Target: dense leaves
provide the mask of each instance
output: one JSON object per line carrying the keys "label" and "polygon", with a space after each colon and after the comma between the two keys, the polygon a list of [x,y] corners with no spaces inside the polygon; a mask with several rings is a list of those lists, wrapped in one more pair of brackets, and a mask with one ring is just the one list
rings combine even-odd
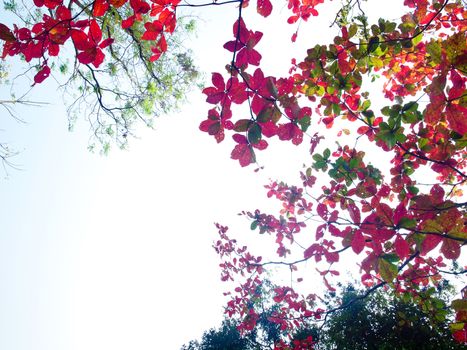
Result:
{"label": "dense leaves", "polygon": [[[389,285],[398,295],[417,295],[425,288],[438,285],[443,274],[465,275],[465,267],[456,264],[467,241],[465,198],[461,190],[467,181],[465,147],[466,83],[465,56],[467,12],[460,1],[422,1],[405,3],[409,10],[397,23],[382,18],[370,24],[364,13],[351,17],[353,2],[348,2],[335,19],[340,32],[332,44],[311,46],[302,62],[295,60],[289,76],[279,78],[265,75],[261,67],[261,54],[255,49],[263,34],[248,29],[241,16],[234,25],[234,38],[223,47],[234,54],[227,71],[232,83],[215,85],[204,90],[208,101],[233,122],[234,139],[236,144],[230,156],[244,166],[257,162],[257,157],[258,143],[272,137],[298,145],[302,143],[310,127],[330,130],[340,128],[338,135],[355,136],[351,142],[344,137],[334,149],[327,148],[319,151],[318,141],[327,135],[317,132],[311,139],[312,165],[301,173],[302,186],[292,186],[277,181],[267,185],[268,197],[275,197],[283,209],[276,215],[257,210],[242,213],[252,221],[251,227],[277,246],[276,257],[257,255],[231,237],[227,227],[219,226],[220,240],[214,245],[222,260],[222,280],[234,280],[238,285],[232,293],[226,311],[227,315],[240,317],[239,329],[247,333],[254,330],[258,315],[252,306],[264,276],[271,266],[283,266],[290,270],[294,283],[277,289],[274,299],[278,308],[272,318],[281,328],[291,333],[309,320],[325,318],[332,310],[316,308],[317,294],[302,285],[304,269],[313,262],[324,285],[332,292],[334,281],[348,260],[344,255],[355,254],[353,259],[360,268],[362,284],[372,291]],[[318,15],[316,8],[321,2],[290,1],[289,6],[294,12],[288,23]],[[386,100],[372,103],[364,85],[379,78],[383,79],[382,92]],[[243,98],[234,103],[241,104],[247,99],[251,118],[235,120],[233,99],[240,92]],[[455,338],[464,342],[466,326],[462,304],[458,302],[459,320],[453,327]],[[375,158],[371,152],[387,153],[387,157]],[[448,269],[449,261],[454,261],[454,268]],[[220,82],[219,73],[214,73]]]}

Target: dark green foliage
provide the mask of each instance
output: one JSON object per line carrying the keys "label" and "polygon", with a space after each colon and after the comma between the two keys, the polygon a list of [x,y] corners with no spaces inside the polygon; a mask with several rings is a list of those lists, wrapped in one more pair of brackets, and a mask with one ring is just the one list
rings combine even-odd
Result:
{"label": "dark green foliage", "polygon": [[[312,335],[317,350],[428,350],[460,350],[466,348],[454,341],[448,326],[447,307],[445,302],[452,289],[448,284],[440,284],[438,289],[432,288],[420,291],[419,295],[414,297],[408,294],[396,295],[390,291],[378,290],[362,299],[357,299],[363,292],[358,290],[352,285],[342,288],[340,293],[329,293],[325,301],[326,308],[330,310],[339,305],[349,304],[349,306],[329,314],[324,325],[310,323],[309,328],[303,328],[294,334],[292,338],[296,340],[303,340]],[[257,326],[253,332],[243,337],[239,333],[236,328],[237,321],[225,319],[219,329],[210,329],[203,334],[201,342],[192,341],[180,350],[252,350],[273,349],[274,343],[284,336],[277,325],[269,320],[272,311],[266,308],[259,318]],[[268,304],[267,300],[263,300],[263,304]],[[266,292],[266,298],[270,297]]]}
{"label": "dark green foliage", "polygon": [[[361,300],[356,300],[348,307],[329,315],[321,340],[317,349],[362,350],[391,350],[396,349],[400,350],[421,349],[431,350],[440,349],[465,349],[453,340],[446,318],[447,308],[444,299],[450,288],[447,284],[436,290],[421,291],[419,296],[413,298],[408,295],[402,297],[380,290]],[[348,286],[341,292],[342,304],[346,304],[363,293],[352,286]],[[435,305],[425,306],[424,297],[429,294],[436,301]]]}
{"label": "dark green foliage", "polygon": [[235,325],[232,321],[224,320],[220,328],[216,329],[213,328],[205,332],[202,337],[201,343],[192,340],[189,344],[183,346],[180,350],[217,350],[221,349],[230,350],[237,350],[250,349],[248,346],[248,342],[246,338],[242,338]]}

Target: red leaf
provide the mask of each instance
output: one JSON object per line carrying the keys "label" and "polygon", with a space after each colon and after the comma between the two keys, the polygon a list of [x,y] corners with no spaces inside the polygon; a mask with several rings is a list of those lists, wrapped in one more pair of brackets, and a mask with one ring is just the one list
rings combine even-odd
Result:
{"label": "red leaf", "polygon": [[130,5],[133,9],[135,14],[144,14],[150,11],[150,7],[149,4],[144,1],[140,0],[130,0]]}
{"label": "red leaf", "polygon": [[227,84],[228,90],[228,94],[232,102],[239,104],[240,104],[246,101],[248,97],[248,95],[246,91],[246,84],[238,82],[238,78],[234,77],[229,80]]}
{"label": "red leaf", "polygon": [[225,85],[223,76],[219,73],[212,73],[212,82],[215,87],[220,90],[224,90],[225,89]]}
{"label": "red leaf", "polygon": [[71,19],[71,12],[67,7],[63,6],[59,6],[56,11],[56,18],[62,21],[69,20]]}
{"label": "red leaf", "polygon": [[106,39],[99,44],[99,48],[104,49],[110,45],[114,42],[114,39],[112,38],[108,38]]}
{"label": "red leaf", "polygon": [[398,234],[394,243],[395,250],[400,259],[403,260],[409,255],[410,250],[409,245],[405,239],[401,236],[399,235]]}
{"label": "red leaf", "polygon": [[96,20],[92,20],[90,21],[89,32],[89,36],[94,43],[97,44],[101,41],[102,37],[102,32],[100,27]]}
{"label": "red leaf", "polygon": [[355,224],[357,224],[361,223],[361,218],[359,208],[354,204],[352,203],[348,205],[348,210],[351,218]]}
{"label": "red leaf", "polygon": [[333,124],[334,120],[334,118],[332,117],[325,117],[327,118],[323,118],[322,121],[326,126],[326,128],[331,128]]}
{"label": "red leaf", "polygon": [[58,56],[60,48],[59,45],[55,44],[50,44],[48,48],[49,55],[52,56]]}
{"label": "red leaf", "polygon": [[343,232],[340,229],[333,225],[329,225],[328,229],[330,233],[334,236],[339,237],[343,237],[345,236],[345,232],[343,236]]}
{"label": "red leaf", "polygon": [[323,279],[324,283],[328,290],[332,292],[336,291],[336,289],[330,285],[326,278],[324,276]]}
{"label": "red leaf", "polygon": [[[314,255],[322,247],[315,243],[314,243],[304,251],[304,258],[307,259],[308,259]],[[319,256],[320,258],[320,255],[316,255]]]}
{"label": "red leaf", "polygon": [[263,150],[267,148],[268,146],[268,144],[266,140],[261,140],[257,143],[252,145],[254,146],[253,147],[259,150]]}
{"label": "red leaf", "polygon": [[105,0],[97,0],[94,2],[93,11],[93,15],[94,17],[98,17],[103,16],[106,12],[108,10],[109,6],[108,2]]}
{"label": "red leaf", "polygon": [[234,134],[232,137],[236,143],[241,144],[247,145],[248,144],[248,140],[247,139],[244,135],[238,134]]}
{"label": "red leaf", "polygon": [[74,45],[77,50],[83,50],[88,49],[91,45],[89,44],[87,35],[82,31],[80,30],[73,30],[71,34],[72,40]]}
{"label": "red leaf", "polygon": [[359,230],[358,230],[354,233],[351,244],[353,250],[356,254],[360,254],[364,248],[365,246],[365,239],[361,231]]}
{"label": "red leaf", "polygon": [[420,25],[424,25],[428,23],[433,20],[433,19],[437,14],[437,12],[430,12],[432,13],[428,13],[419,23]]}
{"label": "red leaf", "polygon": [[320,202],[317,206],[317,212],[320,217],[325,220],[327,220],[328,213],[327,206],[325,204],[321,203]]}
{"label": "red leaf", "polygon": [[335,252],[329,252],[325,250],[324,253],[326,260],[329,263],[334,263],[339,261],[339,253]]}
{"label": "red leaf", "polygon": [[432,250],[441,242],[443,238],[440,236],[432,234],[425,234],[425,237],[422,243],[422,247],[421,252],[424,254],[426,254]]}
{"label": "red leaf", "polygon": [[297,36],[298,36],[298,32],[296,32],[292,35],[291,40],[292,42],[296,42]]}
{"label": "red leaf", "polygon": [[395,225],[398,225],[401,219],[405,217],[407,217],[407,211],[403,202],[401,202],[396,208],[394,211],[393,217],[393,221]]}
{"label": "red leaf", "polygon": [[237,144],[234,148],[231,154],[231,158],[234,159],[239,160],[241,166],[244,167],[249,165],[250,164],[255,162],[255,155],[253,149],[247,144]]}
{"label": "red leaf", "polygon": [[323,237],[324,235],[324,229],[326,228],[326,224],[322,224],[324,225],[319,225],[316,230],[316,239],[315,237],[316,241],[317,241]]}
{"label": "red leaf", "polygon": [[270,15],[272,11],[272,7],[273,9],[271,2],[268,0],[257,0],[257,12],[264,17],[266,17]]}
{"label": "red leaf", "polygon": [[128,0],[109,0],[110,3],[113,7],[118,8],[124,5]]}
{"label": "red leaf", "polygon": [[463,329],[461,330],[455,331],[453,334],[454,339],[458,342],[461,343],[466,343],[467,341],[467,330]]}
{"label": "red leaf", "polygon": [[134,15],[124,20],[122,20],[122,25],[121,23],[122,29],[126,29],[132,26],[136,18]]}
{"label": "red leaf", "polygon": [[141,37],[142,41],[143,40],[153,41],[156,40],[159,35],[159,33],[158,32],[150,31],[145,31]]}
{"label": "red leaf", "polygon": [[298,126],[293,123],[285,123],[287,124],[283,124],[279,125],[277,132],[279,139],[284,141],[291,140],[293,144],[297,145],[301,143],[303,139],[303,133]]}
{"label": "red leaf", "polygon": [[460,105],[451,103],[447,105],[446,112],[446,117],[450,127],[456,132],[461,135],[467,134],[467,117],[466,119],[467,112],[467,108]]}
{"label": "red leaf", "polygon": [[460,248],[460,242],[458,242],[454,240],[446,238],[443,242],[441,249],[442,254],[448,259],[453,260],[459,258],[461,249]]}
{"label": "red leaf", "polygon": [[44,5],[48,8],[52,10],[56,8],[57,6],[62,5],[63,1],[64,0],[45,0],[44,3]]}
{"label": "red leaf", "polygon": [[44,65],[40,71],[34,76],[34,82],[36,83],[40,83],[44,81],[50,74],[51,70],[50,69],[47,65]]}
{"label": "red leaf", "polygon": [[100,48],[96,48],[95,52],[95,56],[93,61],[92,64],[97,68],[101,65],[104,60],[105,56],[101,49]]}
{"label": "red leaf", "polygon": [[83,64],[89,64],[93,62],[95,60],[96,56],[96,50],[87,50],[80,53],[76,56],[79,62]]}

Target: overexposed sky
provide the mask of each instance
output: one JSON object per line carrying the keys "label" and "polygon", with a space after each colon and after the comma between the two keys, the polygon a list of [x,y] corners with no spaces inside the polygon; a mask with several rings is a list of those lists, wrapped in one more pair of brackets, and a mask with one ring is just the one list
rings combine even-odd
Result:
{"label": "overexposed sky", "polygon": [[[138,130],[139,140],[131,140],[129,151],[113,150],[107,158],[86,151],[89,127],[82,121],[73,133],[67,132],[67,121],[59,92],[54,92],[53,80],[49,80],[36,87],[30,98],[51,103],[43,108],[18,108],[17,112],[27,123],[17,123],[2,111],[0,138],[22,152],[12,161],[21,167],[20,171],[10,169],[8,178],[0,180],[0,349],[17,350],[179,349],[182,344],[200,336],[204,330],[219,324],[222,318],[223,292],[225,288],[219,281],[218,259],[211,246],[216,237],[215,222],[236,226],[249,233],[249,224],[236,215],[240,210],[261,208],[268,204],[263,186],[270,178],[297,179],[302,163],[309,163],[306,148],[274,141],[267,152],[259,152],[258,158],[264,170],[254,174],[253,167],[243,169],[229,158],[233,144],[229,138],[218,146],[212,138],[198,130],[199,123],[204,119],[209,108],[200,92],[193,92],[187,105],[177,114],[161,117],[155,124],[155,130]],[[276,16],[266,19],[254,15],[254,2],[245,11],[246,27],[258,30],[265,26],[265,34],[257,49],[263,54],[264,74],[286,74],[292,57],[302,58],[307,48],[332,36],[329,27],[339,1],[320,7],[321,16],[311,25],[302,25],[297,45],[292,47],[289,40],[296,28],[285,23],[286,9],[274,3]],[[198,64],[210,80],[210,71],[221,71],[232,55],[221,46],[233,38],[232,26],[237,16],[237,9],[230,5],[203,9],[195,13],[199,16],[197,37],[192,42]],[[388,16],[389,7],[385,8],[377,1],[383,16]],[[6,87],[0,86],[2,99],[6,96]]]}

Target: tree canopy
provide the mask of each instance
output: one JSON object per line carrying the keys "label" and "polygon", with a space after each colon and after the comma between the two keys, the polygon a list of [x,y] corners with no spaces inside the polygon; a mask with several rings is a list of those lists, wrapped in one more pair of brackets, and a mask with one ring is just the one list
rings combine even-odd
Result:
{"label": "tree canopy", "polygon": [[[22,27],[0,24],[0,39],[4,41],[2,57],[20,55],[37,68],[33,83],[43,83],[50,76],[53,57],[61,58],[61,49],[67,42],[75,49],[73,74],[98,101],[89,108],[97,114],[97,133],[125,139],[129,129],[126,122],[142,117],[134,105],[153,112],[154,104],[163,107],[159,87],[164,93],[166,85],[154,79],[155,89],[146,81],[133,97],[113,86],[107,92],[95,78],[105,61],[118,66],[118,73],[132,78],[131,68],[118,52],[130,50],[146,71],[141,79],[150,79],[160,61],[161,75],[171,70],[164,61],[172,52],[183,75],[182,82],[192,79],[195,71],[188,57],[177,53],[177,46],[168,40],[180,25],[177,12],[182,7],[231,6],[233,15],[232,38],[226,38],[224,49],[232,54],[225,71],[212,73],[211,84],[202,90],[211,107],[199,128],[221,143],[230,134],[233,140],[232,158],[243,167],[257,164],[257,154],[266,149],[273,138],[300,146],[307,139],[311,164],[300,172],[300,185],[289,185],[279,180],[267,184],[267,196],[279,202],[280,210],[274,215],[259,209],[241,213],[251,222],[251,229],[261,234],[262,250],[248,248],[236,239],[224,225],[217,224],[219,236],[214,246],[221,259],[221,279],[235,285],[228,290],[227,316],[242,318],[238,328],[241,334],[255,332],[261,316],[255,306],[263,282],[273,268],[286,268],[291,281],[277,286],[273,292],[274,311],[269,318],[281,331],[291,335],[311,320],[320,321],[337,311],[351,306],[353,301],[334,307],[319,307],[320,292],[306,278],[321,279],[324,287],[333,292],[338,277],[351,261],[360,271],[361,285],[367,288],[353,299],[360,300],[383,288],[389,288],[402,298],[414,298],[437,286],[445,276],[464,276],[467,271],[461,259],[467,240],[467,219],[464,189],[466,182],[467,103],[466,84],[467,61],[466,26],[467,13],[464,0],[403,0],[400,19],[370,18],[366,13],[364,0],[344,0],[332,23],[337,35],[328,45],[314,43],[312,36],[305,57],[293,59],[289,73],[284,77],[270,76],[262,65],[261,43],[264,33],[253,29],[255,24],[246,20],[244,14],[254,8],[257,16],[268,18],[274,9],[270,0],[232,0],[191,4],[175,0],[96,0],[82,4],[76,0],[64,5],[63,0],[35,0],[33,8],[47,9]],[[297,29],[290,40],[298,39],[300,23],[313,20],[326,6],[326,0],[287,0],[286,5],[290,13],[287,22]],[[467,301],[464,295],[450,303],[457,316],[451,327],[454,338],[460,342],[467,342]],[[117,94],[117,100],[135,97],[136,101],[120,107],[106,104],[103,99],[104,93]],[[435,318],[442,314],[432,297],[420,304]],[[282,340],[275,343],[275,349],[290,349],[290,345]],[[111,128],[99,118],[101,112],[110,117]],[[118,48],[122,35],[129,44]],[[135,114],[133,119],[126,115],[129,106]],[[112,64],[105,72],[112,76]],[[297,349],[308,345],[293,344]]]}
{"label": "tree canopy", "polygon": [[[341,286],[337,292],[328,292],[322,304],[336,305],[336,301],[346,302],[353,301],[350,306],[337,311],[329,315],[326,323],[322,324],[311,323],[293,334],[289,343],[293,349],[294,341],[301,341],[308,338],[312,340],[314,348],[323,350],[340,349],[360,350],[369,349],[381,350],[388,349],[462,349],[463,345],[456,342],[450,335],[447,312],[445,303],[450,295],[451,286],[444,281],[437,288],[423,291],[425,297],[429,294],[436,300],[437,307],[447,313],[441,317],[434,318],[416,304],[421,300],[401,298],[389,291],[379,290],[363,299],[355,300],[362,291],[357,290],[354,285]],[[256,332],[243,337],[237,329],[238,322],[226,318],[218,329],[213,328],[205,332],[200,341],[192,341],[182,347],[182,350],[228,349],[232,350],[269,349],[274,345],[274,338],[260,337],[261,333],[268,333],[268,329],[275,329],[276,337],[283,336],[287,339],[286,334],[281,333],[276,324],[268,320],[270,311],[262,309],[259,317],[264,320]],[[273,296],[269,293],[262,293],[262,304]]]}
{"label": "tree canopy", "polygon": [[[175,110],[187,93],[198,81],[198,72],[193,62],[191,52],[183,45],[195,29],[195,22],[191,19],[179,18],[177,27],[175,16],[165,9],[166,22],[156,47],[154,43],[155,36],[143,26],[149,19],[160,15],[154,5],[151,11],[144,6],[134,10],[131,4],[124,1],[113,2],[110,8],[107,2],[85,1],[70,1],[68,5],[61,1],[36,1],[32,4],[10,0],[4,2],[4,8],[18,23],[12,31],[4,24],[0,25],[1,37],[4,41],[2,57],[21,55],[28,65],[26,77],[33,80],[28,84],[36,85],[43,82],[56,70],[60,82],[64,100],[68,103],[68,116],[71,129],[78,118],[83,116],[89,121],[92,133],[90,147],[100,147],[106,152],[112,144],[126,148],[128,138],[134,135],[135,126],[141,124],[152,127],[156,116]],[[26,98],[20,91],[21,97],[12,96],[11,102],[22,103]],[[170,44],[171,50],[166,52],[166,46]]]}

